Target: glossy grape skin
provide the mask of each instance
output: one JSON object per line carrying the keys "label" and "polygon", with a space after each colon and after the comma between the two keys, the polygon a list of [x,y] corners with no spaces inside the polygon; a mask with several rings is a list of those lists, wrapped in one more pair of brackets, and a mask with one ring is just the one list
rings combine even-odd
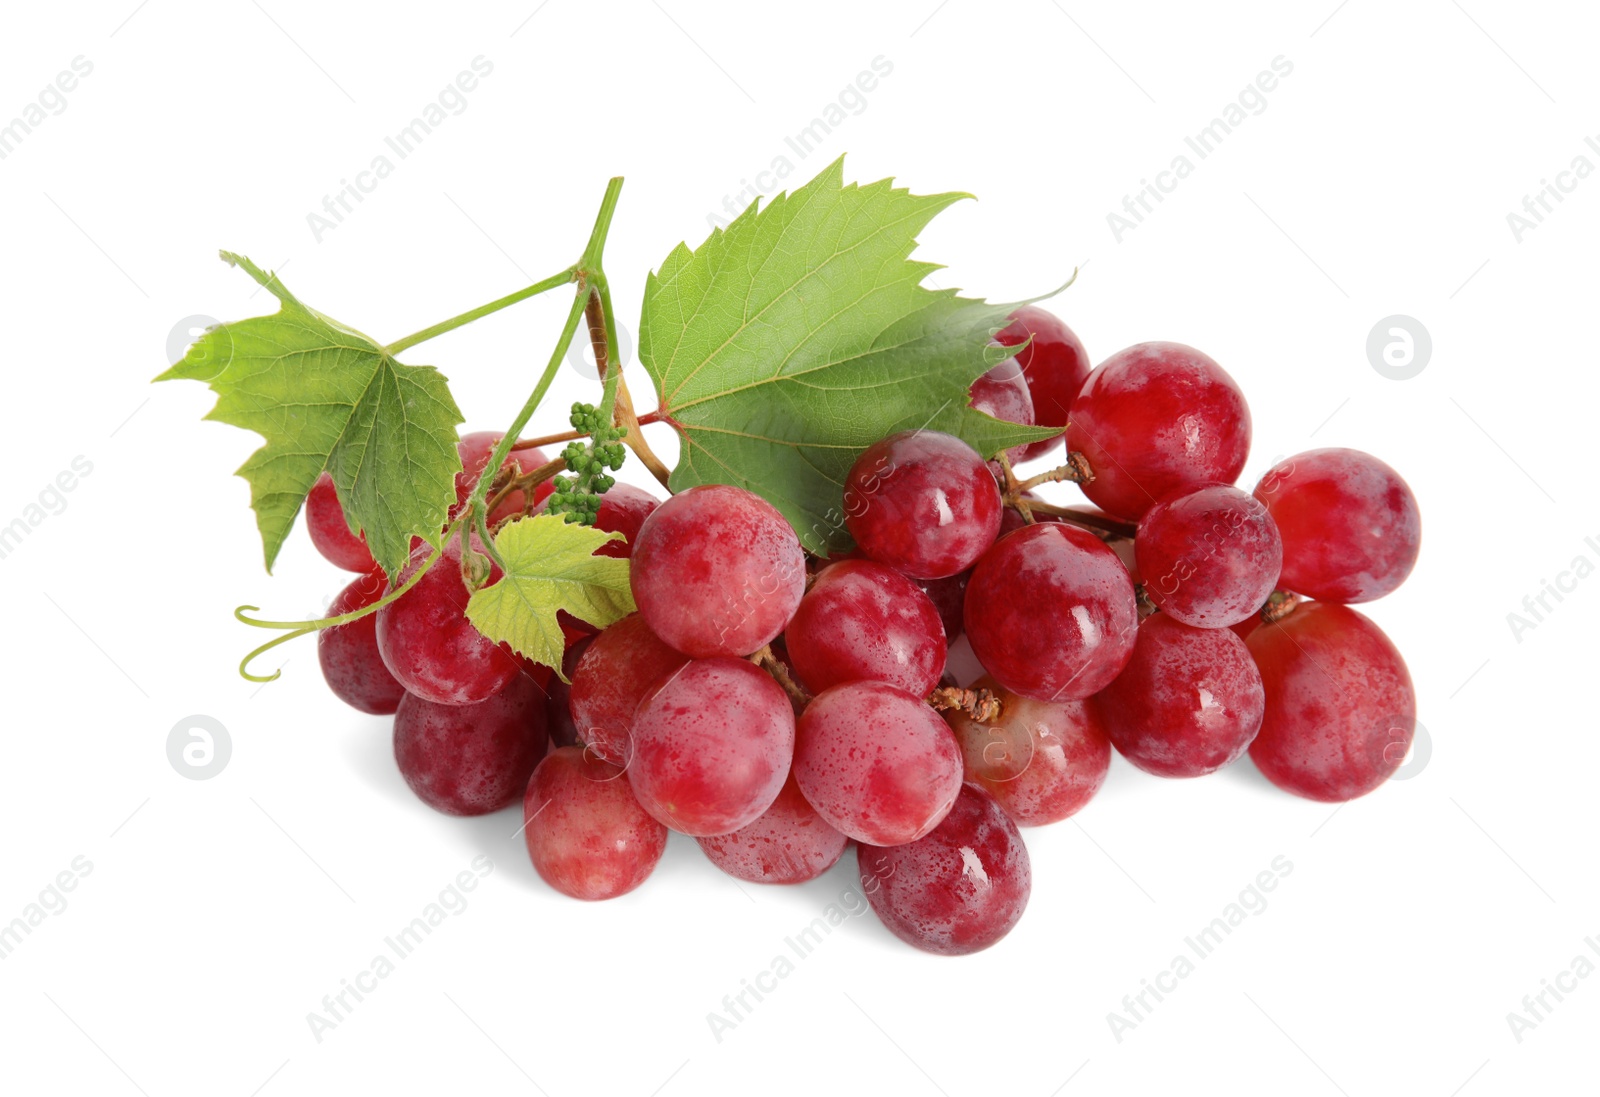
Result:
{"label": "glossy grape skin", "polygon": [[1388,465],[1362,451],[1332,448],[1304,452],[1281,463],[1264,476],[1254,492],[1277,523],[1283,540],[1283,559],[1281,586],[1316,600],[1359,604],[1379,598],[1399,587],[1412,571],[1420,550],[1421,528],[1417,500],[1406,482]]}
{"label": "glossy grape skin", "polygon": [[[1028,304],[1012,312],[1008,325],[997,334],[996,341],[1009,347],[1025,343],[1031,333],[1033,341],[1015,355],[1031,394],[1035,422],[1039,425],[1066,428],[1072,404],[1091,371],[1091,362],[1082,342],[1068,326],[1049,311]],[[1030,444],[1024,448],[1023,459],[1029,460],[1048,454],[1062,445],[1058,438]]]}
{"label": "glossy grape skin", "polygon": [[771,806],[755,821],[729,834],[696,839],[709,860],[721,870],[738,879],[754,883],[795,884],[815,879],[837,863],[850,840],[827,824],[807,802],[791,774]]}
{"label": "glossy grape skin", "polygon": [[305,509],[308,531],[314,546],[323,557],[341,569],[363,573],[370,572],[377,566],[366,543],[365,535],[352,532],[341,505],[331,475],[324,471],[315,482],[306,498]]}
{"label": "glossy grape skin", "polygon": [[915,583],[890,567],[868,560],[849,560],[832,564],[817,576],[784,633],[785,645],[803,685],[815,693],[852,680],[884,681],[918,696],[925,696],[935,687],[946,660],[945,635],[935,606]]}
{"label": "glossy grape skin", "polygon": [[755,652],[782,632],[797,608],[805,588],[805,556],[793,529],[776,508],[755,494],[730,485],[700,485],[680,492],[656,508],[641,527],[632,553],[631,584],[635,601],[652,630],[669,645],[691,657],[742,656]]}
{"label": "glossy grape skin", "polygon": [[1262,677],[1265,699],[1264,718],[1249,753],[1259,770],[1277,786],[1298,795],[1323,802],[1344,802],[1374,790],[1401,766],[1414,736],[1416,703],[1410,675],[1399,652],[1377,625],[1356,611],[1334,603],[1303,602],[1279,622],[1258,626],[1246,642]]}
{"label": "glossy grape skin", "polygon": [[[495,695],[522,672],[522,665],[510,647],[493,642],[478,631],[464,615],[470,595],[462,578],[459,540],[451,538],[443,555],[410,590],[377,612],[376,637],[386,667],[409,692],[439,704],[473,704]],[[413,551],[410,562],[394,579],[396,587],[405,583],[433,550],[425,544]],[[501,576],[498,567],[491,570],[491,582]]]}
{"label": "glossy grape skin", "polygon": [[806,799],[824,820],[848,837],[882,846],[903,844],[927,834],[949,811],[961,786],[962,767],[959,747],[950,729],[920,698],[885,683],[864,681],[837,686],[817,695],[800,716],[793,773]]}
{"label": "glossy grape skin", "polygon": [[1116,750],[1141,770],[1164,777],[1193,777],[1211,773],[1236,760],[1245,752],[1261,727],[1264,702],[1262,679],[1244,642],[1231,629],[1198,629],[1158,612],[1140,624],[1134,655],[1119,677],[1092,699]]}
{"label": "glossy grape skin", "polygon": [[1043,702],[1009,692],[986,676],[972,687],[994,690],[1003,705],[1000,718],[988,724],[978,723],[955,709],[944,714],[962,747],[965,780],[982,786],[1020,826],[1038,826],[1060,821],[1080,811],[1104,784],[1111,761],[1111,745],[1098,713],[1090,701]]}
{"label": "glossy grape skin", "polygon": [[394,747],[397,764],[409,787],[429,806],[451,815],[477,815],[495,811],[516,802],[526,788],[530,775],[547,750],[545,695],[531,678],[518,677],[500,692],[482,702],[468,705],[439,705],[408,693],[401,701],[395,717]]}
{"label": "glossy grape skin", "polygon": [[[457,449],[464,469],[456,474],[457,512],[466,501],[504,434],[500,432],[480,431],[460,436]],[[514,474],[528,473],[546,464],[549,460],[537,447],[509,451],[500,468],[514,470]],[[523,513],[527,503],[526,492],[519,490],[508,495],[487,517],[491,526],[507,518]],[[541,502],[554,491],[553,483],[547,480],[534,487],[534,504]]]}
{"label": "glossy grape skin", "polygon": [[1211,483],[1166,498],[1150,509],[1140,523],[1135,545],[1137,563],[1150,599],[1166,614],[1186,624],[1204,628],[1228,627],[1256,614],[1277,585],[1283,558],[1283,547],[1275,522],[1262,504],[1235,486]]}
{"label": "glossy grape skin", "polygon": [[861,884],[876,915],[895,936],[921,950],[944,955],[964,955],[987,949],[1008,934],[1021,918],[1031,893],[1031,862],[1017,825],[981,786],[967,782],[949,813],[932,832],[914,842],[886,848],[862,843],[856,853]]}
{"label": "glossy grape skin", "polygon": [[955,641],[964,631],[963,614],[965,592],[971,571],[963,571],[956,575],[934,580],[912,580],[915,584],[932,603],[939,617],[947,646]]}
{"label": "glossy grape skin", "polygon": [[630,732],[638,705],[654,686],[689,662],[688,658],[656,637],[640,614],[628,615],[600,632],[587,647],[571,677],[569,708],[578,741],[587,744],[598,757],[619,765],[629,765],[631,757]]}
{"label": "glossy grape skin", "polygon": [[1134,584],[1115,553],[1091,533],[1065,523],[1039,523],[1008,534],[975,566],[967,590],[964,615],[967,637],[980,664],[1005,688],[1040,701],[1079,700],[1101,690],[1121,671],[1134,650],[1138,617]]}
{"label": "glossy grape skin", "polygon": [[998,535],[1002,509],[1000,492],[981,455],[953,435],[924,430],[897,433],[868,447],[852,466],[846,481],[844,499],[847,528],[865,555],[917,579],[943,578],[968,569]]}
{"label": "glossy grape skin", "polygon": [[664,853],[668,830],[641,808],[622,769],[597,758],[575,745],[554,749],[534,770],[523,800],[525,843],[535,870],[552,887],[570,897],[590,901],[614,898],[634,890],[652,873]]}
{"label": "glossy grape skin", "polygon": [[660,683],[638,706],[632,729],[633,757],[627,773],[643,809],[668,827],[698,838],[726,834],[751,824],[773,804],[789,772],[794,753],[795,718],[788,696],[766,672],[745,660],[719,657],[692,661]]}
{"label": "glossy grape skin", "polygon": [[[1035,423],[1032,397],[1023,373],[1015,358],[1008,358],[996,365],[976,380],[971,386],[969,406],[999,420],[1031,426]],[[1005,452],[1013,465],[1023,460],[1027,445],[1013,447]]]}
{"label": "glossy grape skin", "polygon": [[[318,658],[324,677],[333,693],[349,705],[365,713],[382,715],[394,713],[406,691],[383,662],[376,640],[376,612],[344,624],[321,630],[317,635]],[[380,569],[356,578],[341,591],[328,608],[327,617],[341,616],[370,605],[387,593],[387,581]]]}
{"label": "glossy grape skin", "polygon": [[1239,385],[1214,361],[1193,348],[1172,342],[1142,343],[1114,354],[1094,370],[1076,398],[1066,436],[1068,450],[1084,453],[1096,477],[1081,488],[1093,503],[1114,516],[1136,522],[1159,500],[1183,488],[1208,482],[1233,483],[1245,465],[1251,441],[1251,417]]}

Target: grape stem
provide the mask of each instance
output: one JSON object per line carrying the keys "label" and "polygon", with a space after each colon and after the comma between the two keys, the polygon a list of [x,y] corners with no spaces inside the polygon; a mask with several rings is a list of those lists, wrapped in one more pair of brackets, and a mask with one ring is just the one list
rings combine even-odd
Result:
{"label": "grape stem", "polygon": [[992,723],[1003,715],[1003,703],[995,692],[985,688],[975,689],[953,687],[937,687],[926,700],[929,705],[938,711],[959,711],[978,723]]}
{"label": "grape stem", "polygon": [[663,486],[670,491],[669,470],[649,446],[640,429],[640,421],[635,412],[620,362],[615,373],[615,392],[611,391],[611,378],[609,348],[614,345],[614,321],[611,310],[608,285],[602,272],[598,277],[585,308],[593,351],[600,376],[606,380],[608,396],[613,403],[607,405],[608,417],[613,424],[625,430],[623,441]]}
{"label": "grape stem", "polygon": [[1275,590],[1268,598],[1260,612],[1261,619],[1264,623],[1271,624],[1281,620],[1293,613],[1303,599],[1298,595],[1284,590]]}
{"label": "grape stem", "polygon": [[495,489],[495,493],[488,501],[485,508],[488,513],[493,513],[506,498],[518,491],[525,491],[534,488],[566,470],[567,466],[565,459],[558,457],[524,474],[507,479],[502,486]]}
{"label": "grape stem", "polygon": [[803,710],[811,701],[812,695],[790,675],[787,667],[775,656],[769,643],[750,656],[749,660],[768,672],[786,692],[794,705],[797,713]]}
{"label": "grape stem", "polygon": [[1074,451],[1068,454],[1066,463],[1060,466],[1034,476],[1016,485],[1018,490],[1027,491],[1047,483],[1066,481],[1080,484],[1091,482],[1095,477],[1086,457],[1082,452]]}
{"label": "grape stem", "polygon": [[[1138,531],[1136,525],[1080,509],[1055,505],[1036,500],[1028,500],[1027,505],[1034,511],[1100,533],[1108,534],[1115,539],[1133,539]],[[1008,501],[1008,505],[1016,505]]]}
{"label": "grape stem", "polygon": [[384,350],[391,358],[411,347],[539,294],[574,281],[577,275],[577,267],[569,267],[564,271],[516,292],[438,323],[388,345]]}

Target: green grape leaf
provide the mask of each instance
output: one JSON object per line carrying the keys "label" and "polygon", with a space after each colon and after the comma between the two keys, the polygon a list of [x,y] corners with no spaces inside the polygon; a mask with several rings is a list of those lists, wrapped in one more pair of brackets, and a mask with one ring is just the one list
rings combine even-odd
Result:
{"label": "green grape leaf", "polygon": [[926,428],[958,435],[986,456],[1060,432],[1003,422],[968,407],[970,383],[1013,351],[990,343],[1015,306],[963,298],[954,290],[929,290],[920,283],[940,266],[910,259],[919,232],[940,212],[967,194],[916,196],[886,180],[863,186],[843,184],[842,158],[793,193],[780,193],[761,209],[756,202],[694,251],[681,243],[648,279],[639,336],[639,357],[657,386],[660,414],[680,433],[680,459],[670,478],[674,492],[702,483],[733,483],[763,496],[786,514],[807,550],[828,555],[851,545],[843,520],[843,482],[854,459],[869,445],[896,431]]}
{"label": "green grape leaf", "polygon": [[507,567],[502,579],[473,593],[467,605],[467,617],[477,629],[492,640],[506,642],[519,653],[560,673],[565,640],[557,618],[558,609],[601,629],[633,612],[636,607],[631,594],[628,559],[592,555],[597,548],[624,536],[569,522],[556,515],[541,515],[510,521],[494,536],[494,545]]}
{"label": "green grape leaf", "polygon": [[364,533],[375,560],[391,575],[406,563],[414,534],[437,546],[455,496],[454,475],[461,469],[456,428],[463,418],[442,375],[434,367],[402,365],[373,339],[301,303],[279,280],[242,256],[222,251],[224,261],[240,267],[282,303],[277,313],[213,327],[191,346],[183,359],[155,380],[189,379],[206,382],[219,399],[207,418],[254,431],[266,440],[236,472],[248,482],[269,572],[311,487],[323,471],[329,472],[352,530]]}

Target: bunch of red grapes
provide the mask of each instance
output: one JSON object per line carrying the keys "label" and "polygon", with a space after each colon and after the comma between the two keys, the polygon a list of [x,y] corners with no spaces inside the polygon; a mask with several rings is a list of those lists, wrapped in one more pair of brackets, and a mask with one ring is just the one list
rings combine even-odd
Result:
{"label": "bunch of red grapes", "polygon": [[[1117,353],[1091,371],[1081,341],[1056,317],[1029,305],[997,337],[1020,350],[973,385],[972,406],[1011,421],[1059,427],[1090,510],[1047,506],[956,436],[921,430],[885,437],[858,457],[844,487],[844,521],[858,548],[842,559],[809,559],[789,522],[767,501],[734,485],[695,486],[663,502],[621,483],[603,495],[596,526],[626,535],[597,552],[629,558],[637,612],[598,632],[563,615],[569,684],[478,633],[463,614],[469,596],[456,547],[412,589],[376,614],[320,633],[321,665],[334,692],[365,713],[393,713],[396,762],[412,790],[438,811],[469,816],[523,802],[526,845],[537,873],[563,894],[589,900],[617,897],[641,885],[662,856],[669,828],[695,837],[713,865],[742,880],[785,885],[817,878],[854,844],[863,890],[886,927],[917,948],[955,955],[992,946],[1019,920],[1031,890],[1031,865],[1019,828],[1061,821],[1083,808],[1105,781],[1113,747],[1138,768],[1166,777],[1200,777],[1245,754],[1274,785],[1312,800],[1343,802],[1376,789],[1404,762],[1414,729],[1414,693],[1402,656],[1375,623],[1347,606],[1392,592],[1414,567],[1421,535],[1415,496],[1392,468],[1361,452],[1322,448],[1282,461],[1249,493],[1234,486],[1251,446],[1251,416],[1236,382],[1208,356],[1178,343],[1145,343]],[[370,604],[390,588],[323,481],[307,500],[311,536],[334,564],[363,573],[337,599],[335,614]],[[462,439],[461,501],[483,470],[496,436],[478,433]],[[947,649],[964,632],[985,677],[963,684],[946,677]],[[538,512],[545,486],[504,500],[491,522]],[[1061,445],[1060,438],[1019,449],[1009,459],[1037,458]],[[507,463],[542,465],[538,451],[520,450]]]}

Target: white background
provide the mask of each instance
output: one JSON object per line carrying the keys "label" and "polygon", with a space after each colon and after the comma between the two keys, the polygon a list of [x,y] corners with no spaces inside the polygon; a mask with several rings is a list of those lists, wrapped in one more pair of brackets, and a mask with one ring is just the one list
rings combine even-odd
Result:
{"label": "white background", "polygon": [[[0,566],[8,724],[0,782],[0,923],[18,915],[79,855],[93,868],[0,967],[0,1085],[9,1091],[180,1094],[393,1092],[1126,1094],[1199,1089],[1268,1094],[1491,1094],[1591,1090],[1600,978],[1586,979],[1518,1042],[1506,1016],[1572,966],[1600,926],[1593,780],[1600,758],[1593,693],[1600,578],[1586,578],[1519,640],[1506,618],[1581,555],[1600,563],[1593,462],[1595,254],[1600,179],[1588,178],[1519,243],[1506,218],[1599,135],[1594,16],[1584,6],[1483,0],[1285,4],[920,3],[372,5],[124,2],[6,7],[0,38],[0,121],[20,111],[80,54],[94,71],[0,163],[6,351],[0,526],[19,516],[80,455],[93,470]],[[847,150],[846,178],[975,193],[924,233],[921,255],[950,265],[936,281],[1007,301],[1080,278],[1055,304],[1098,359],[1137,340],[1180,339],[1215,356],[1245,387],[1257,423],[1247,485],[1276,457],[1327,444],[1369,448],[1404,472],[1421,500],[1426,537],[1416,574],[1371,612],[1409,657],[1431,750],[1410,776],[1338,811],[1276,792],[1247,766],[1194,782],[1161,781],[1116,761],[1105,791],[1074,821],[1027,834],[1036,881],[1026,918],[992,951],[953,961],[911,951],[865,915],[848,920],[719,1043],[706,1021],[853,881],[853,855],[819,881],[789,891],[733,884],[679,837],[649,884],[619,902],[582,906],[543,887],[515,838],[516,810],[466,822],[437,815],[411,797],[393,766],[387,720],[356,715],[325,692],[309,640],[287,650],[282,680],[260,689],[234,673],[239,655],[263,638],[229,616],[243,602],[276,617],[316,616],[344,582],[297,531],[269,580],[237,467],[259,440],[201,419],[214,399],[200,384],[151,386],[175,324],[195,313],[227,320],[269,311],[270,297],[214,257],[219,246],[248,253],[314,306],[387,341],[555,272],[576,258],[608,176],[628,177],[606,257],[623,321],[635,328],[644,274],[781,154],[801,181]],[[551,294],[409,353],[444,369],[473,429],[503,428],[529,389],[567,303]],[[495,868],[453,916],[319,1044],[305,1019],[481,853]],[[493,74],[336,229],[316,241],[306,219],[480,54]],[[1106,218],[1281,54],[1294,71],[1143,223],[1117,241]],[[1255,914],[1120,1043],[1106,1021],[1281,854],[1294,868]],[[1386,380],[1367,360],[1368,331],[1390,314],[1415,316],[1433,335],[1433,359],[1414,380]],[[214,779],[186,780],[167,760],[168,730],[193,713],[225,724],[233,757]],[[881,55],[894,69],[809,157],[785,145]],[[555,429],[590,383],[566,370],[535,428]]]}

